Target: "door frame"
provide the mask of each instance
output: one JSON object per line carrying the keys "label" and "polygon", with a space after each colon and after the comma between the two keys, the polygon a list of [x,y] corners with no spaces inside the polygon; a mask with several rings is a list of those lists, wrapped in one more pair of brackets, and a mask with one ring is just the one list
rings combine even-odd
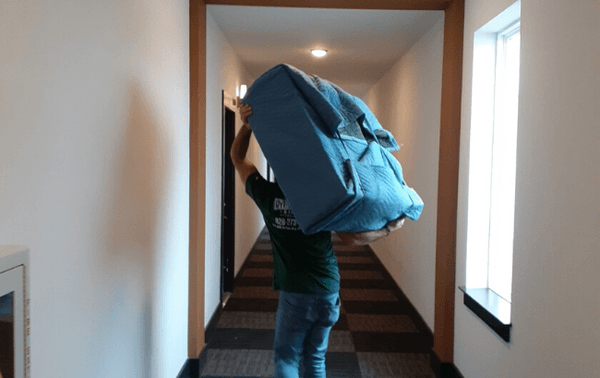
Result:
{"label": "door frame", "polygon": [[347,0],[343,1],[335,0],[190,0],[190,183],[190,228],[188,340],[188,357],[197,359],[204,346],[204,309],[205,205],[206,91],[206,4],[256,6],[349,9],[421,10],[441,10],[445,11],[439,153],[436,246],[434,345],[433,350],[442,363],[453,363],[456,250],[456,237],[461,114],[462,72],[463,64],[464,0]]}

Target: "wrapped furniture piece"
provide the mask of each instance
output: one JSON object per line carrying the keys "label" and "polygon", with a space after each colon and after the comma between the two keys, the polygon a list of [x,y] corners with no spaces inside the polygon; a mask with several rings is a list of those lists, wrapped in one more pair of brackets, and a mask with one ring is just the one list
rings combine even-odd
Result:
{"label": "wrapped furniture piece", "polygon": [[324,230],[354,232],[380,229],[388,222],[403,216],[417,221],[423,208],[423,202],[416,192],[404,183],[401,166],[390,152],[399,148],[391,133],[383,129],[375,117],[363,101],[345,92],[334,84],[315,76],[310,76],[290,65],[280,64],[263,73],[248,90],[244,102],[252,107],[253,112],[249,119],[250,125],[303,232],[309,234]]}

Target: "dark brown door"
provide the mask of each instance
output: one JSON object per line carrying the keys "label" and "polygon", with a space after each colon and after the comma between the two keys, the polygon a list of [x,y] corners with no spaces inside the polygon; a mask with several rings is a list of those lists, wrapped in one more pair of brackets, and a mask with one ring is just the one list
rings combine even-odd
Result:
{"label": "dark brown door", "polygon": [[222,138],[223,142],[222,166],[222,211],[221,234],[221,259],[222,263],[221,284],[221,300],[224,292],[233,292],[234,270],[235,232],[235,169],[230,157],[229,152],[235,136],[235,112],[224,105],[224,91],[223,93],[223,117],[222,130],[223,134]]}

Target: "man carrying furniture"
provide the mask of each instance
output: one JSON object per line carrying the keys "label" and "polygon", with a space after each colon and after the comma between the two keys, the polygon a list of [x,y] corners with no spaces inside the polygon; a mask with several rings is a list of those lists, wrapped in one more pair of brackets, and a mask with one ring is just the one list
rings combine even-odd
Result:
{"label": "man carrying furniture", "polygon": [[[261,211],[270,235],[273,252],[274,280],[273,288],[280,291],[276,322],[274,346],[275,377],[288,378],[298,378],[300,358],[304,357],[305,377],[314,377],[325,378],[325,358],[330,330],[339,318],[340,300],[340,279],[337,260],[334,254],[330,231],[323,231],[310,235],[305,235],[300,229],[278,184],[269,182],[262,177],[253,163],[246,158],[252,132],[249,126],[248,118],[252,113],[251,107],[245,103],[239,108],[243,124],[234,141],[231,150],[231,158],[242,181],[245,185],[247,194],[253,199]],[[391,232],[400,229],[405,222],[402,218],[388,224],[380,230],[353,233],[336,232],[344,243],[351,245],[364,245],[386,236]]]}

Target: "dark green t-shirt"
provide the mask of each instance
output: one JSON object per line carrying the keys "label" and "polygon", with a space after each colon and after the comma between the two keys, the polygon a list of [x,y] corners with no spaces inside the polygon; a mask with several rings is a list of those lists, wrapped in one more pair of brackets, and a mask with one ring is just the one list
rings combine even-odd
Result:
{"label": "dark green t-shirt", "polygon": [[298,226],[279,185],[267,181],[257,172],[248,177],[246,184],[246,191],[259,207],[263,216],[270,235],[273,251],[274,276],[273,289],[297,293],[326,293],[331,294],[339,292],[340,286],[340,279],[337,261],[333,249],[330,231],[325,231],[306,236]]}

